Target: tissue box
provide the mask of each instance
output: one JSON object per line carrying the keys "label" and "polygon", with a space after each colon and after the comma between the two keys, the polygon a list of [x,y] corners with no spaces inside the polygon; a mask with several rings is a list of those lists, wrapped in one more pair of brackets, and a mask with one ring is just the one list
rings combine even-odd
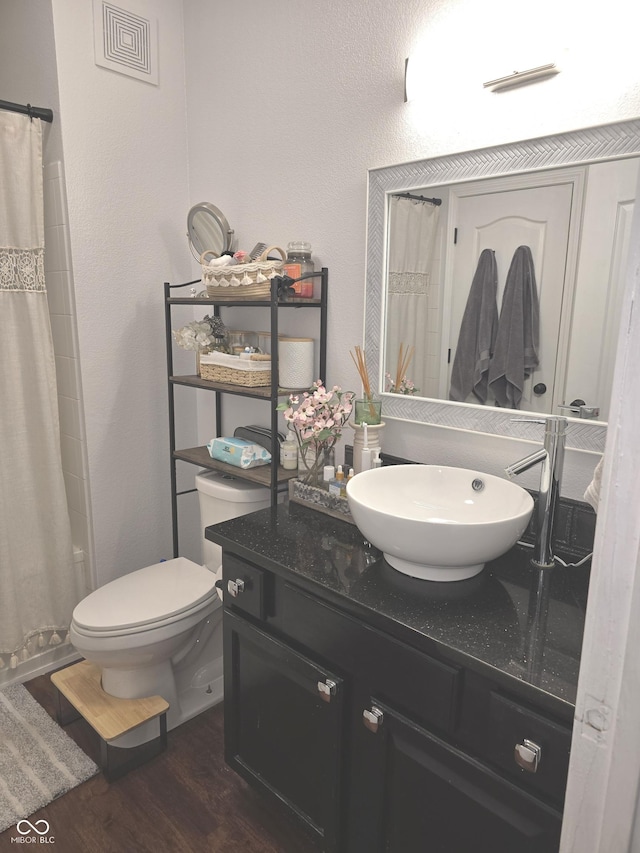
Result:
{"label": "tissue box", "polygon": [[239,468],[245,469],[267,464],[271,461],[271,454],[261,445],[252,443],[245,440],[232,437],[213,438],[207,445],[210,456],[217,461],[221,461]]}

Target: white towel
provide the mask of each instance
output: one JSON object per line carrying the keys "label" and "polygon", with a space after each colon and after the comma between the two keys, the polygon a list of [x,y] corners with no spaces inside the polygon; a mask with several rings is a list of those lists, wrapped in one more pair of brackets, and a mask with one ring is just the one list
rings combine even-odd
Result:
{"label": "white towel", "polygon": [[584,500],[590,504],[597,513],[599,503],[601,482],[604,457],[602,456],[595,469],[592,481],[587,488],[584,494]]}
{"label": "white towel", "polygon": [[231,256],[227,255],[223,255],[220,257],[216,257],[211,259],[207,262],[208,266],[216,268],[221,267],[225,267],[237,264],[237,260]]}

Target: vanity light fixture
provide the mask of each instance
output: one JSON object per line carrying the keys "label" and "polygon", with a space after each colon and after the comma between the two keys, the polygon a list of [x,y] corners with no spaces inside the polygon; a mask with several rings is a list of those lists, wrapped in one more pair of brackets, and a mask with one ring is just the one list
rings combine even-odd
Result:
{"label": "vanity light fixture", "polygon": [[431,63],[421,55],[419,54],[405,58],[404,83],[404,103],[420,98],[423,93],[428,90],[429,82],[431,78]]}
{"label": "vanity light fixture", "polygon": [[409,76],[409,64],[410,60],[408,56],[405,60],[404,86],[404,103],[408,102],[412,96],[410,93],[408,80]]}
{"label": "vanity light fixture", "polygon": [[553,63],[549,63],[523,71],[514,71],[512,74],[483,83],[483,88],[488,88],[495,92],[509,88],[530,83],[539,80],[558,74],[561,70]]}

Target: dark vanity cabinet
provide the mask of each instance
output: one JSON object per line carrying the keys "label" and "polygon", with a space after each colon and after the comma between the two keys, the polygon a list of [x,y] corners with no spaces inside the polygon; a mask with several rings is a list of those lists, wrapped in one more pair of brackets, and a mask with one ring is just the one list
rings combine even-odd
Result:
{"label": "dark vanity cabinet", "polygon": [[559,847],[562,805],[568,765],[570,724],[534,707],[495,681],[470,669],[432,640],[414,645],[397,636],[385,620],[341,605],[308,581],[244,559],[224,549],[225,724],[225,759],[239,774],[288,807],[316,839],[321,850],[349,853],[554,853]]}
{"label": "dark vanity cabinet", "polygon": [[339,849],[345,698],[346,687],[342,678],[326,667],[231,613],[226,613],[224,619],[226,656],[225,689],[225,759],[246,779],[261,786],[286,804],[312,832],[331,850]]}
{"label": "dark vanity cabinet", "polygon": [[[490,853],[540,853],[559,849],[560,817],[556,811],[545,806],[506,781],[486,764],[434,734],[373,696],[372,707],[380,722],[378,731],[364,747],[372,755],[371,778],[376,790],[370,800],[371,846],[367,849],[402,853],[470,853],[474,851]],[[355,843],[353,850],[366,849]]]}

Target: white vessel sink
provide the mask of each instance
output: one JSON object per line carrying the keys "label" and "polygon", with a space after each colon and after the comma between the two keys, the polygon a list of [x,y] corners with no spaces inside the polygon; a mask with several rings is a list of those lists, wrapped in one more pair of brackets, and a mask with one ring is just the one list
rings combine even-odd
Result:
{"label": "white vessel sink", "polygon": [[346,486],[350,510],[356,525],[369,542],[381,550],[390,566],[412,577],[438,581],[455,581],[472,577],[482,570],[485,563],[502,555],[516,543],[526,528],[533,510],[533,499],[523,488],[508,480],[468,469],[430,465],[408,464],[373,469],[356,475]]}

